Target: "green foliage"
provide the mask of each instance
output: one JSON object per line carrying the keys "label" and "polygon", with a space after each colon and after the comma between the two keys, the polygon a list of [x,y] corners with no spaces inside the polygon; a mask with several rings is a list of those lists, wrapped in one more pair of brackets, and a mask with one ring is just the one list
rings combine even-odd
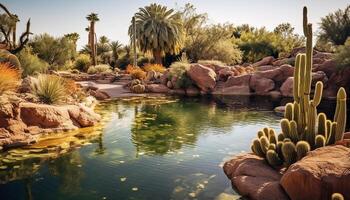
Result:
{"label": "green foliage", "polygon": [[179,52],[182,44],[183,30],[182,22],[179,13],[174,12],[174,10],[158,4],[153,3],[140,9],[135,15],[136,36],[134,34],[133,27],[131,24],[129,28],[129,33],[132,42],[134,37],[136,37],[136,42],[137,46],[144,52],[152,52],[155,59],[156,63],[161,64],[161,58],[163,54],[168,53],[174,54]]}
{"label": "green foliage", "polygon": [[175,87],[178,88],[187,88],[192,85],[192,80],[187,76],[186,71],[189,70],[190,66],[190,64],[181,62],[176,62],[172,63],[169,69],[170,74],[170,78],[176,77],[176,83]]}
{"label": "green foliage", "polygon": [[214,65],[221,66],[225,66],[226,64],[221,61],[217,60],[198,60],[197,63],[204,65]]}
{"label": "green foliage", "polygon": [[350,5],[349,5],[343,10],[340,9],[335,12],[328,15],[322,18],[321,21],[320,27],[321,31],[319,36],[323,41],[327,41],[331,42],[335,45],[343,45],[347,39],[350,35]]}
{"label": "green foliage", "polygon": [[33,53],[31,48],[29,47],[25,47],[18,55],[18,59],[20,60],[22,72],[22,76],[24,77],[36,74],[36,73],[40,73],[45,72],[48,68],[49,64],[39,58],[38,57],[37,55]]}
{"label": "green foliage", "polygon": [[344,45],[341,45],[337,48],[335,56],[335,60],[337,64],[337,68],[340,70],[350,67],[350,36],[346,41]]}
{"label": "green foliage", "polygon": [[55,38],[46,33],[44,34],[35,36],[31,42],[30,41],[29,46],[31,46],[33,51],[39,58],[43,60],[49,64],[51,69],[61,69],[62,66],[69,60],[74,59],[76,55],[75,44],[65,37],[57,38]]}
{"label": "green foliage", "polygon": [[74,65],[74,68],[79,70],[80,71],[86,72],[88,69],[90,65],[90,56],[86,54],[80,54],[76,59],[73,65]]}
{"label": "green foliage", "polygon": [[111,73],[112,71],[110,66],[109,65],[101,64],[100,65],[92,66],[89,67],[87,71],[88,74],[105,73]]}
{"label": "green foliage", "polygon": [[64,79],[54,75],[48,75],[40,74],[37,78],[37,80],[32,83],[32,88],[33,92],[43,103],[50,104],[57,104],[62,102],[65,98],[67,94],[66,92],[65,83]]}

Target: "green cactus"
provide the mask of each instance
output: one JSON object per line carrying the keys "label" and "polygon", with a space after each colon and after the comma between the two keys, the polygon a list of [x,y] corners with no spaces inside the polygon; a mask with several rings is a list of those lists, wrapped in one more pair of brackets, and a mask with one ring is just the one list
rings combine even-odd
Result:
{"label": "green cactus", "polygon": [[284,117],[289,120],[293,120],[294,111],[293,110],[293,103],[287,103],[286,106],[285,110]]}
{"label": "green cactus", "polygon": [[283,133],[279,133],[281,134],[278,134],[278,138],[277,138],[279,142],[280,140],[282,142],[283,141],[285,137],[284,137]]}
{"label": "green cactus", "polygon": [[328,135],[327,137],[329,129],[327,129],[327,119],[325,114],[323,113],[319,113],[318,116],[318,129],[317,134],[319,134],[325,136],[327,139]]}
{"label": "green cactus", "polygon": [[315,89],[313,101],[315,106],[317,107],[320,104],[322,96],[323,90],[323,83],[319,81],[316,84]]}
{"label": "green cactus", "polygon": [[266,154],[267,151],[270,143],[269,144],[269,139],[265,136],[263,136],[259,139],[261,148],[264,154]]}
{"label": "green cactus", "polygon": [[264,129],[263,127],[263,132],[266,137],[269,137],[269,132],[270,128],[266,127]]}
{"label": "green cactus", "polygon": [[297,125],[296,121],[292,120],[291,122],[290,120],[290,131],[291,129],[290,134],[290,138],[293,142],[297,142],[299,139],[298,131],[297,129]]}
{"label": "green cactus", "polygon": [[270,129],[269,132],[268,136],[270,144],[276,144],[277,142],[275,131],[272,129]]}
{"label": "green cactus", "polygon": [[288,119],[282,119],[280,125],[281,123],[281,126],[282,132],[285,138],[290,138],[290,131],[291,133],[290,123]]}
{"label": "green cactus", "polygon": [[265,156],[265,154],[261,148],[260,141],[259,139],[254,139],[253,142],[253,146],[252,144],[253,151],[257,156],[262,157],[264,158]]}
{"label": "green cactus", "polygon": [[281,158],[283,161],[283,155],[282,150],[283,142],[281,141],[279,141],[276,146],[276,151],[280,159]]}
{"label": "green cactus", "polygon": [[317,135],[315,138],[315,148],[317,148],[324,147],[326,144],[326,138],[322,135]]}
{"label": "green cactus", "polygon": [[343,139],[343,135],[345,131],[346,121],[346,98],[347,98],[345,90],[342,86],[338,91],[337,98],[337,102],[336,111],[334,119],[335,122],[337,122],[337,128],[335,134],[335,142]]}
{"label": "green cactus", "polygon": [[268,162],[271,166],[278,166],[282,164],[283,162],[279,157],[277,153],[273,150],[268,150],[266,156],[266,158]]}
{"label": "green cactus", "polygon": [[271,144],[270,142],[268,149],[269,150],[276,150],[276,144],[271,143],[273,144]]}
{"label": "green cactus", "polygon": [[289,141],[287,141],[283,143],[282,147],[282,151],[283,157],[285,162],[284,162],[286,167],[287,167],[296,162],[297,158],[297,154],[296,147],[293,142]]}
{"label": "green cactus", "polygon": [[308,152],[312,149],[311,148],[308,142],[304,141],[299,141],[296,146],[297,155],[297,159],[298,161],[302,159],[302,158],[306,156],[307,152]]}
{"label": "green cactus", "polygon": [[13,53],[12,55],[9,51],[2,49],[0,49],[0,63],[8,63],[12,66],[11,67],[18,69],[21,69],[21,65],[18,58]]}
{"label": "green cactus", "polygon": [[326,144],[329,145],[334,144],[336,140],[335,141],[335,136],[337,128],[337,122],[333,122],[332,121],[330,130],[328,134],[329,134],[327,139]]}
{"label": "green cactus", "polygon": [[342,194],[338,193],[333,193],[331,199],[334,200],[344,200],[344,198]]}
{"label": "green cactus", "polygon": [[260,130],[260,132],[259,130],[257,136],[258,134],[258,138],[262,138],[260,137],[264,136],[264,132]]}

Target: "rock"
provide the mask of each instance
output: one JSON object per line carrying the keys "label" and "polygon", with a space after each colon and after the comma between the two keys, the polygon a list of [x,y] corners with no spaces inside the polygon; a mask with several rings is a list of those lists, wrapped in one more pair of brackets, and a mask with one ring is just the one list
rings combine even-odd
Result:
{"label": "rock", "polygon": [[321,71],[325,72],[328,77],[329,77],[333,74],[337,72],[337,68],[336,67],[337,65],[335,61],[333,60],[328,60],[326,61],[321,64],[315,64],[313,68],[313,71]]}
{"label": "rock", "polygon": [[224,83],[224,87],[241,86],[249,86],[249,83],[252,75],[250,74],[244,74],[246,75],[235,76],[229,77],[227,81]]}
{"label": "rock", "polygon": [[171,89],[173,88],[173,85],[171,81],[168,81],[166,84],[167,87]]}
{"label": "rock", "polygon": [[294,77],[289,77],[282,85],[280,88],[280,89],[282,96],[289,97],[293,97],[293,87]]}
{"label": "rock", "polygon": [[279,183],[280,179],[282,175],[277,171],[272,168],[261,158],[255,155],[251,154],[241,154],[228,161],[224,164],[223,169],[226,175],[231,181],[232,185],[238,190],[241,195],[250,199],[255,200],[287,200],[289,199],[283,190]]}
{"label": "rock", "polygon": [[257,71],[263,71],[272,70],[276,68],[276,66],[270,65],[263,65],[265,66],[261,66],[257,67]]}
{"label": "rock", "polygon": [[293,64],[294,66],[295,58],[296,57],[291,57],[293,58],[287,58],[279,59],[273,62],[273,66],[280,66],[284,64]]}
{"label": "rock", "polygon": [[284,116],[285,108],[285,106],[279,106],[275,108],[274,107],[274,111],[280,116]]}
{"label": "rock", "polygon": [[275,59],[273,56],[269,56],[267,57],[266,57],[259,61],[253,64],[254,67],[257,67],[267,65],[272,65],[272,64]]}
{"label": "rock", "polygon": [[20,116],[23,122],[28,126],[37,126],[41,128],[45,128],[66,129],[74,129],[77,127],[73,125],[68,112],[66,108],[62,107],[41,104],[27,103],[22,103],[20,106]]}
{"label": "rock", "polygon": [[215,88],[216,80],[216,74],[212,69],[199,64],[193,64],[195,65],[191,65],[190,69],[187,72],[187,74],[191,79],[202,91],[206,93],[211,91]]}
{"label": "rock", "polygon": [[168,69],[161,75],[160,79],[160,83],[164,85],[166,85],[169,80],[168,78],[169,78],[170,73]]}
{"label": "rock", "polygon": [[282,95],[280,91],[274,90],[275,91],[270,91],[269,94],[272,98],[278,98],[282,96],[280,95]]}
{"label": "rock", "polygon": [[94,97],[98,100],[105,100],[110,98],[110,97],[106,92],[99,90],[92,90],[88,93],[90,93],[90,95]]}
{"label": "rock", "polygon": [[170,89],[166,86],[162,84],[148,84],[150,85],[146,85],[146,89],[148,92],[155,93],[168,93]]}
{"label": "rock", "polygon": [[328,146],[320,148],[308,153],[302,160],[290,166],[281,179],[280,183],[291,199],[296,200],[312,199],[313,200],[330,200],[333,193],[341,193],[344,197],[344,199],[350,199],[350,149],[340,145],[335,146]]}
{"label": "rock", "polygon": [[236,75],[235,74],[231,69],[230,67],[228,67],[221,69],[218,73],[218,79],[222,81],[226,81],[229,77]]}
{"label": "rock", "polygon": [[312,73],[312,84],[314,85],[319,81],[323,82],[325,84],[327,83],[328,79],[325,73],[326,72],[320,71],[316,71],[318,72]]}
{"label": "rock", "polygon": [[146,77],[144,81],[148,82],[153,81],[156,79],[156,72],[153,70],[149,71],[148,71],[146,75]]}
{"label": "rock", "polygon": [[257,94],[267,94],[267,93],[275,88],[275,84],[273,80],[259,76],[259,75],[254,74],[251,76],[250,83],[250,88],[252,88],[255,92]]}
{"label": "rock", "polygon": [[69,106],[68,108],[68,112],[70,117],[75,125],[77,124],[80,127],[87,127],[96,125],[99,121],[100,121],[101,117],[88,108],[83,106]]}
{"label": "rock", "polygon": [[190,97],[195,96],[201,95],[200,94],[200,93],[199,89],[193,86],[191,86],[184,91],[186,91],[186,95],[188,96],[192,96]]}

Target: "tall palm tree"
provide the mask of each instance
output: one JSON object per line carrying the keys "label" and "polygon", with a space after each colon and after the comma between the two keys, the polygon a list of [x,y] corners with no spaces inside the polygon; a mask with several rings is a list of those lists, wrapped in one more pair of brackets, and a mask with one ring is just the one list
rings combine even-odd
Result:
{"label": "tall palm tree", "polygon": [[94,13],[90,13],[86,18],[90,23],[89,30],[89,42],[91,51],[92,65],[96,65],[97,64],[96,59],[96,51],[95,28],[95,22],[99,21],[98,14]]}
{"label": "tall palm tree", "polygon": [[130,25],[129,30],[129,34],[132,42],[135,36],[137,46],[144,52],[151,51],[156,62],[156,63],[161,64],[162,62],[162,56],[166,53],[175,54],[173,53],[178,53],[181,47],[183,33],[182,26],[182,22],[180,13],[176,13],[173,9],[169,9],[164,6],[156,4],[150,4],[150,5],[140,9],[135,15],[136,37],[134,33],[132,25]]}
{"label": "tall palm tree", "polygon": [[114,69],[116,62],[117,64],[117,60],[119,59],[119,54],[122,50],[122,44],[118,41],[114,41],[109,44],[112,51],[112,62],[113,62],[112,66]]}

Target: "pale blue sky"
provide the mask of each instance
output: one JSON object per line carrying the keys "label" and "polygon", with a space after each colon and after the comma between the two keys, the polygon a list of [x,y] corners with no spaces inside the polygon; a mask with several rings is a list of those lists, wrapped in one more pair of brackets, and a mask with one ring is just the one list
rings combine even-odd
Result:
{"label": "pale blue sky", "polygon": [[24,24],[29,17],[31,18],[32,32],[38,34],[46,32],[55,36],[61,36],[66,33],[74,32],[78,32],[81,38],[78,42],[79,47],[83,45],[87,42],[87,34],[84,29],[89,24],[85,18],[88,13],[95,12],[99,14],[100,21],[96,25],[96,31],[98,36],[104,35],[113,40],[118,40],[125,44],[129,43],[129,38],[127,34],[127,30],[132,16],[139,8],[154,2],[162,4],[176,9],[182,7],[187,3],[191,3],[197,8],[198,12],[205,12],[209,14],[210,23],[223,23],[228,22],[236,24],[240,24],[247,23],[254,26],[260,27],[264,26],[271,30],[277,25],[283,22],[288,22],[295,26],[297,32],[301,34],[302,28],[302,6],[307,5],[309,9],[309,21],[314,24],[314,30],[316,30],[321,17],[340,8],[344,9],[350,2],[349,0],[178,0],[174,1],[170,0],[55,0],[2,0],[1,2],[7,6],[11,12],[18,14],[21,20],[19,31],[24,30]]}

